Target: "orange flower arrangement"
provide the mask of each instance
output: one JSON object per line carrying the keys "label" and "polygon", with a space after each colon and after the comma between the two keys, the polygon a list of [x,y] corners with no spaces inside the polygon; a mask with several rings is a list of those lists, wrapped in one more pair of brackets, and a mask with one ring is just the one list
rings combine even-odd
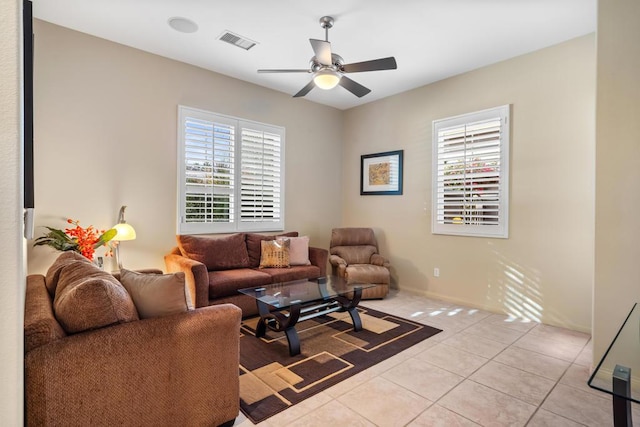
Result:
{"label": "orange flower arrangement", "polygon": [[81,227],[79,220],[67,219],[67,223],[74,225],[74,228],[67,228],[63,231],[47,226],[49,233],[36,239],[34,246],[47,245],[61,251],[67,251],[72,250],[80,253],[92,262],[96,249],[101,246],[108,247],[105,256],[109,257],[113,255],[113,245],[118,242],[110,242],[117,233],[115,229],[106,230],[97,230],[91,225],[86,228]]}

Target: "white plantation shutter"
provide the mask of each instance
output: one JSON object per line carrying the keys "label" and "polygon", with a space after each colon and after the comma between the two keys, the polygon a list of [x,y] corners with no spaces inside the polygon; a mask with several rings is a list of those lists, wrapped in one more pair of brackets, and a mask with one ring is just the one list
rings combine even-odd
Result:
{"label": "white plantation shutter", "polygon": [[179,106],[178,160],[179,181],[178,234],[188,234],[264,230],[284,230],[283,205],[283,173],[284,129],[277,127],[250,122],[191,108]]}
{"label": "white plantation shutter", "polygon": [[279,229],[283,229],[282,218],[282,186],[283,176],[281,143],[283,138],[277,128],[262,126],[252,123],[241,122],[241,133],[242,149],[241,172],[240,219],[250,229],[271,229],[275,226]]}
{"label": "white plantation shutter", "polygon": [[508,238],[508,189],[509,129],[508,125],[509,105],[456,117],[434,121],[433,126],[433,199],[432,232],[436,234],[448,234]]}

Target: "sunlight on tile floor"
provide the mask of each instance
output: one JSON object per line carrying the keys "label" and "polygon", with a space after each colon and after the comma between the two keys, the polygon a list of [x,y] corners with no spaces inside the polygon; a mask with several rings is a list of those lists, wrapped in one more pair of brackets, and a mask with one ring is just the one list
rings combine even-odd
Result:
{"label": "sunlight on tile floor", "polygon": [[[285,426],[452,426],[613,426],[611,396],[589,388],[587,383],[592,356],[590,335],[508,317],[393,290],[385,300],[362,301],[361,305],[440,328],[443,332],[396,355],[346,380],[259,424],[266,427]],[[241,412],[234,425],[243,427],[254,426]],[[640,423],[640,408],[633,404],[633,420]]]}

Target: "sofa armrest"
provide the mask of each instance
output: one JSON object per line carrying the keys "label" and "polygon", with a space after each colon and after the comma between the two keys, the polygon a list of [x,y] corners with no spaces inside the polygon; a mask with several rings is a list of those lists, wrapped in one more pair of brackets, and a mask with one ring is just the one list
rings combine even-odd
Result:
{"label": "sofa armrest", "polygon": [[27,425],[53,425],[62,424],[72,426],[130,425],[133,421],[137,425],[218,425],[235,418],[239,409],[239,379],[238,375],[241,310],[234,305],[224,304],[199,309],[184,313],[120,324],[70,336],[42,346],[27,353],[25,358]]}
{"label": "sofa armrest", "polygon": [[382,266],[388,269],[390,268],[390,262],[385,257],[381,255],[376,253],[377,254],[372,254],[370,261],[371,264],[379,266]]}
{"label": "sofa armrest", "polygon": [[197,261],[172,252],[164,256],[165,264],[168,272],[184,272],[186,285],[188,286],[194,307],[204,307],[209,305],[209,280],[208,271],[205,265]]}
{"label": "sofa armrest", "polygon": [[325,249],[313,247],[309,247],[309,259],[312,265],[319,267],[320,271],[320,277],[326,276],[327,267],[328,251]]}
{"label": "sofa armrest", "polygon": [[24,332],[24,346],[26,352],[38,347],[67,336],[63,329],[57,321],[54,315],[52,305],[52,299],[47,290],[45,283],[45,276],[38,274],[27,276],[25,299]]}

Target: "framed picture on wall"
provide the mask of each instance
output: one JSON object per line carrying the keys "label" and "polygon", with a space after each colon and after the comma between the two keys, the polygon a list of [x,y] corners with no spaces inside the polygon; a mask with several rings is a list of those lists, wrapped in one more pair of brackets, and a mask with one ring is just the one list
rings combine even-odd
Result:
{"label": "framed picture on wall", "polygon": [[403,187],[403,149],[397,151],[393,151],[363,155],[361,157],[361,166],[360,195],[402,195]]}

